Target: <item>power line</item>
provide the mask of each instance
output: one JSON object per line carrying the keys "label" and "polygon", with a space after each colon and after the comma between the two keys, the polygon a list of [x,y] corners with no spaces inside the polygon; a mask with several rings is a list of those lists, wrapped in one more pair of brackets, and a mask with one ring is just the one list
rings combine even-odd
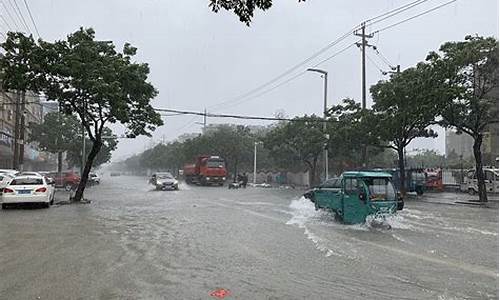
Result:
{"label": "power line", "polygon": [[221,114],[207,113],[203,112],[187,111],[169,109],[159,108],[155,108],[155,111],[182,114],[186,115],[203,116],[214,118],[232,118],[236,119],[255,120],[279,121],[284,121],[315,122],[330,122],[330,120],[326,120],[318,118],[287,118],[271,117],[249,116],[243,115]]}
{"label": "power line", "polygon": [[26,0],[23,0],[27,10],[30,18],[33,24],[37,34],[40,39],[41,37],[36,24],[33,17],[30,9]]}
{"label": "power line", "polygon": [[9,31],[12,31],[12,27],[10,25],[4,17],[4,16],[0,14],[0,19],[2,19],[5,24],[6,24]]}
{"label": "power line", "polygon": [[366,55],[368,59],[372,64],[376,68],[383,74],[384,72],[376,62],[375,64],[375,60],[374,62],[371,57],[368,54]]}
{"label": "power line", "polygon": [[4,1],[2,0],[0,0],[0,1],[2,4],[2,5],[7,13],[9,17],[12,21],[14,23],[14,27],[19,28],[21,27],[17,24],[17,23],[15,19],[11,14]]}
{"label": "power line", "polygon": [[343,35],[317,51],[309,57],[288,69],[270,80],[247,92],[235,98],[210,106],[209,108],[213,108],[219,106],[245,98],[274,83],[284,77],[288,75],[302,66],[306,64],[330,49],[351,35],[352,31],[358,29],[359,25],[354,27]]}
{"label": "power line", "polygon": [[386,16],[380,19],[374,21],[370,21],[370,23],[366,25],[373,25],[375,24],[383,21],[394,16],[404,12],[414,7],[422,4],[429,1],[430,0],[418,0],[403,6],[398,9],[392,10],[395,12],[390,13],[386,13]]}
{"label": "power line", "polygon": [[[343,35],[327,45],[303,61],[295,65],[272,79],[241,95],[232,99],[210,106],[209,108],[213,108],[221,106],[228,103],[235,102],[242,100],[268,86],[278,81],[282,78],[292,73],[299,68],[305,64],[309,62],[345,39],[350,36],[351,32],[360,28],[361,25],[357,25],[348,32]],[[421,4],[430,0],[417,0],[399,7],[367,20],[366,22],[372,22],[368,25],[374,24],[393,16],[405,11],[413,7]],[[380,18],[385,17],[380,20],[375,20]],[[287,80],[288,83],[291,80]],[[274,88],[270,89],[273,90]]]}
{"label": "power line", "polygon": [[[270,92],[288,83],[305,74],[307,70],[305,70],[276,85],[259,93],[248,98],[245,98],[228,106],[224,107],[226,108],[230,108],[245,102],[261,97],[261,96]],[[339,55],[355,45],[355,43],[352,43],[328,57],[324,59],[318,63],[314,65],[312,65],[312,67],[316,67],[333,58]]]}
{"label": "power line", "polygon": [[[29,26],[28,26],[26,21],[24,17],[22,12],[19,7],[16,0],[12,0],[14,3],[16,8],[19,13],[20,18],[22,22],[26,28],[29,34],[30,32],[31,34],[31,30]],[[9,0],[10,3],[11,0]]]}
{"label": "power line", "polygon": [[376,33],[381,32],[401,24],[419,17],[423,15],[427,14],[441,8],[450,4],[457,1],[458,0],[452,0],[427,10],[423,12],[408,18],[404,19],[400,21],[387,26],[381,28],[373,32],[374,33]]}
{"label": "power line", "polygon": [[[397,11],[404,9],[409,6],[412,5],[417,4],[417,5],[424,0],[417,0],[406,4],[399,7],[386,12],[379,15],[366,20],[364,21],[367,23],[380,18]],[[428,1],[426,0],[423,2]]]}

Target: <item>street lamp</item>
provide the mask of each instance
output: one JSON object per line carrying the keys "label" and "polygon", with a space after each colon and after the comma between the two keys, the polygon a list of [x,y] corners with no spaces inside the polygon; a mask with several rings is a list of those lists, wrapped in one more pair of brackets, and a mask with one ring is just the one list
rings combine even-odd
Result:
{"label": "street lamp", "polygon": [[257,145],[259,144],[263,144],[263,142],[259,141],[258,142],[254,142],[254,168],[253,181],[254,185],[256,184],[257,168]]}
{"label": "street lamp", "polygon": [[308,71],[315,72],[322,74],[324,78],[324,101],[323,116],[325,121],[323,124],[323,132],[327,140],[327,145],[326,143],[324,151],[325,163],[325,182],[328,178],[328,172],[329,174],[328,165],[328,141],[329,137],[327,133],[327,126],[326,122],[327,116],[327,80],[328,72],[320,69],[310,68],[306,70]]}

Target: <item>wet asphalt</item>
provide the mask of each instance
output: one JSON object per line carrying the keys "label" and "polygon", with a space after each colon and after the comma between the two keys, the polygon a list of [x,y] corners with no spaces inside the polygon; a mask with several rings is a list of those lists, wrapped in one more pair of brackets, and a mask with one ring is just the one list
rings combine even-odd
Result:
{"label": "wet asphalt", "polygon": [[368,224],[347,226],[335,222],[329,213],[316,211],[311,203],[300,197],[300,190],[250,188],[230,191],[225,187],[204,187],[181,185],[179,191],[155,191],[145,177],[103,177],[101,185],[87,189],[86,197],[92,200],[92,204],[56,205],[50,208],[16,208],[0,211],[0,299],[217,299],[209,294],[222,287],[231,293],[225,299],[498,299],[498,210],[458,205],[443,205],[415,200],[407,202],[404,211],[386,221],[392,226],[390,230],[372,227]]}

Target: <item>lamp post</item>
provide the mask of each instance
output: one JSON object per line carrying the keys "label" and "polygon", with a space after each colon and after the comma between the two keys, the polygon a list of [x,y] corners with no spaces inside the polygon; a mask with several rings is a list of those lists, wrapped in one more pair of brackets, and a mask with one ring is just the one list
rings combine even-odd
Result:
{"label": "lamp post", "polygon": [[258,142],[254,142],[254,168],[253,181],[254,185],[256,184],[257,168],[257,146],[258,144],[262,144],[264,143],[260,141]]}
{"label": "lamp post", "polygon": [[327,141],[324,149],[325,169],[325,181],[327,180],[329,176],[328,163],[328,142],[329,136],[327,133],[327,126],[326,122],[327,116],[327,80],[328,72],[320,69],[310,68],[306,70],[308,71],[315,72],[322,74],[324,79],[324,99],[323,116],[325,121],[323,124],[323,134],[324,134]]}

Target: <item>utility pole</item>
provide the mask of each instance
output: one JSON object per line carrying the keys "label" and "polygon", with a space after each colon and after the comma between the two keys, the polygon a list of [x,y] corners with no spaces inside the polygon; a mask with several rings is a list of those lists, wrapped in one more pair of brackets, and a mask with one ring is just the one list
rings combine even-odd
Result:
{"label": "utility pole", "polygon": [[324,119],[323,126],[323,133],[325,137],[326,141],[324,148],[325,170],[325,181],[327,180],[329,176],[328,175],[329,171],[328,166],[328,144],[329,136],[327,132],[327,121],[326,123],[327,117],[327,80],[328,72],[324,71],[325,70],[309,68],[307,71],[317,72],[323,75],[324,79],[324,93],[323,114]]}
{"label": "utility pole", "polygon": [[26,114],[25,95],[25,91],[21,91],[21,108],[22,112],[21,117],[20,131],[19,138],[20,136],[19,144],[20,142],[19,149],[19,171],[24,171],[24,155],[25,135],[25,118]]}
{"label": "utility pole", "polygon": [[254,187],[256,183],[257,169],[257,146],[258,144],[262,144],[262,142],[258,141],[260,142],[254,142],[254,170],[253,179]]}
{"label": "utility pole", "polygon": [[20,92],[18,91],[17,90],[16,95],[15,120],[13,121],[15,122],[14,129],[14,144],[13,163],[12,167],[14,170],[18,170],[19,154],[19,133],[20,117],[19,119],[20,113]]}
{"label": "utility pole", "polygon": [[365,31],[365,24],[364,21],[361,25],[361,33],[359,33],[359,30],[355,31],[353,35],[360,36],[362,39],[361,43],[356,43],[357,47],[361,47],[362,55],[362,108],[366,110],[366,47],[372,47],[374,46],[368,44],[367,42],[367,38],[372,38],[374,34],[366,34]]}
{"label": "utility pole", "polygon": [[[372,47],[374,46],[367,43],[367,38],[372,38],[374,34],[365,34],[366,25],[364,21],[361,25],[361,34],[358,29],[353,34],[362,38],[361,43],[356,43],[357,47],[361,47],[362,57],[362,108],[366,110],[366,52],[366,47]],[[363,167],[367,166],[366,165],[367,153],[367,147],[366,144],[363,148],[362,157]]]}
{"label": "utility pole", "polygon": [[205,107],[204,112],[203,126],[204,130],[206,129],[207,121],[207,112]]}

